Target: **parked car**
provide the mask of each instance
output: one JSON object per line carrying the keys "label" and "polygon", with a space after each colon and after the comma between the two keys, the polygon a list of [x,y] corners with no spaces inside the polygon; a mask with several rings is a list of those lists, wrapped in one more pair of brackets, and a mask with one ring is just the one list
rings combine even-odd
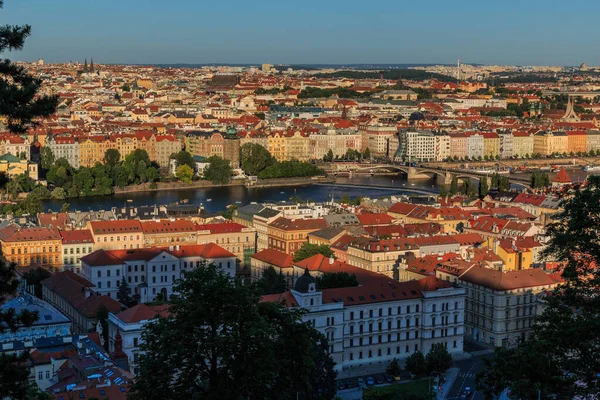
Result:
{"label": "parked car", "polygon": [[358,383],[359,387],[363,387],[365,386],[365,382],[364,378],[360,377],[362,378],[358,378]]}
{"label": "parked car", "polygon": [[375,382],[376,380],[376,384],[383,384],[384,382],[384,378],[381,376],[377,376]]}
{"label": "parked car", "polygon": [[[393,377],[387,374],[385,376],[385,380],[388,384],[389,383],[393,382]],[[398,380],[400,379],[398,376]]]}
{"label": "parked car", "polygon": [[410,379],[415,379],[418,377],[414,374],[409,372]]}
{"label": "parked car", "polygon": [[368,377],[366,383],[367,381],[367,385],[371,386],[375,384],[375,382],[373,378],[374,377]]}

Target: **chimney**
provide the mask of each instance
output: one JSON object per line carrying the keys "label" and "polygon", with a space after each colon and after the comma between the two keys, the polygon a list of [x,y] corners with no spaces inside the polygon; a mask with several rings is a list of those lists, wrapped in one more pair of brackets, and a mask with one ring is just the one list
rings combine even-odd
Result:
{"label": "chimney", "polygon": [[89,287],[85,287],[84,289],[85,293],[85,298],[87,298],[91,296],[91,289]]}
{"label": "chimney", "polygon": [[178,252],[180,249],[180,245],[176,245],[175,248]]}
{"label": "chimney", "polygon": [[174,246],[169,246],[169,251],[174,251]]}
{"label": "chimney", "polygon": [[331,266],[334,262],[334,258],[333,257],[329,257],[329,263]]}

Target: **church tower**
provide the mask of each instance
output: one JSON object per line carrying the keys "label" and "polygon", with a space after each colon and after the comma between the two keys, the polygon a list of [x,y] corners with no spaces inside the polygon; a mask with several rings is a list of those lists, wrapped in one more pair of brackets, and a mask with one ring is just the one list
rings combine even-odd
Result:
{"label": "church tower", "polygon": [[87,73],[88,71],[88,69],[87,58],[85,58],[83,69],[83,73]]}
{"label": "church tower", "polygon": [[90,64],[90,71],[88,72],[93,73],[94,73],[94,64],[93,59],[92,57]]}

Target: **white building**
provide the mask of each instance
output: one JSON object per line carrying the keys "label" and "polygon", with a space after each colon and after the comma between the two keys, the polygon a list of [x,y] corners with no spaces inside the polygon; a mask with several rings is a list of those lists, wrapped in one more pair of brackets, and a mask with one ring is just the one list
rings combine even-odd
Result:
{"label": "white building", "polygon": [[515,155],[514,150],[514,138],[512,133],[499,133],[500,141],[500,154],[501,158],[509,158]]}
{"label": "white building", "polygon": [[443,343],[451,354],[461,354],[463,350],[465,290],[455,287],[432,276],[417,281],[403,282],[390,281],[387,285],[383,284],[333,289],[317,290],[315,279],[307,272],[297,280],[293,290],[280,294],[264,296],[262,301],[278,302],[285,300],[288,307],[300,307],[307,310],[302,319],[311,323],[328,338],[330,349],[337,371],[375,364],[388,363],[395,358],[403,360],[418,350],[426,354],[434,343]]}
{"label": "white building", "polygon": [[435,134],[435,157],[436,161],[443,161],[452,156],[450,149],[450,136],[442,133],[437,133],[439,134]]}
{"label": "white building", "polygon": [[114,352],[115,348],[115,338],[118,331],[122,338],[122,349],[128,358],[128,364],[131,372],[137,373],[137,363],[140,352],[138,348],[142,341],[141,336],[145,325],[155,318],[157,315],[165,317],[168,315],[167,305],[157,306],[150,306],[142,303],[128,309],[115,313],[109,313],[108,322],[109,352]]}
{"label": "white building", "polygon": [[331,150],[332,150],[334,156],[343,157],[349,149],[358,151],[360,152],[362,148],[362,135],[357,131],[345,129],[335,129],[331,127],[324,132],[317,134],[311,134],[309,138],[310,144],[311,159],[322,160],[325,155]]}
{"label": "white building", "polygon": [[184,271],[200,266],[205,261],[216,265],[220,270],[229,274],[233,277],[236,273],[237,259],[235,255],[214,243],[208,243],[203,245],[173,246],[166,248],[153,248],[118,250],[98,250],[82,258],[82,275],[96,286],[96,292],[116,299],[120,283],[124,276],[133,296],[139,296],[141,302],[152,302],[160,292],[165,299],[172,295],[174,283],[182,277]]}
{"label": "white building", "polygon": [[480,157],[483,158],[484,154],[484,139],[483,135],[476,133],[477,134],[472,134],[467,137],[467,157],[472,160],[472,159],[476,159]]}
{"label": "white building", "polygon": [[81,274],[81,257],[92,253],[94,244],[93,236],[92,236],[89,230],[85,229],[81,230],[59,230],[62,239],[63,259],[63,270],[70,270],[78,274]]}
{"label": "white building", "polygon": [[432,131],[409,131],[407,132],[402,132],[401,135],[405,135],[405,156],[408,160],[415,161],[434,161],[436,158],[436,138]]}
{"label": "white building", "polygon": [[78,139],[68,136],[51,136],[49,135],[46,141],[46,146],[51,150],[55,160],[62,158],[66,159],[73,168],[78,169],[80,166],[80,161],[79,157],[80,153],[80,147]]}

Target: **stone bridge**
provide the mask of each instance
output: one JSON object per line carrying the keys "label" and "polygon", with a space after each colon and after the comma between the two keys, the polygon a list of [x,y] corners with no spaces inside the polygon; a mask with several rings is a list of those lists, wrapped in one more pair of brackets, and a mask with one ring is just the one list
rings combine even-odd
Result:
{"label": "stone bridge", "polygon": [[[381,170],[402,172],[406,174],[408,180],[429,179],[435,177],[443,181],[445,185],[450,185],[452,180],[455,176],[459,179],[479,179],[483,177],[488,178],[488,185],[491,184],[491,174],[469,170],[411,166],[396,164],[332,164],[329,172],[334,174],[341,172],[345,172],[349,173]],[[510,183],[528,188],[530,183],[529,179],[516,176],[504,175],[508,177]]]}

